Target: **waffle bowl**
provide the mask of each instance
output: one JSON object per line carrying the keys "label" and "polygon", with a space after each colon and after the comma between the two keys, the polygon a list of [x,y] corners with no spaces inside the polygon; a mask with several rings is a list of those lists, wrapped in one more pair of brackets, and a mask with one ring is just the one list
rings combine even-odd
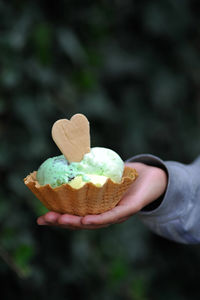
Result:
{"label": "waffle bowl", "polygon": [[42,186],[37,182],[36,177],[37,172],[35,171],[33,172],[24,179],[25,184],[32,192],[43,204],[49,210],[64,214],[70,214],[74,215],[83,216],[90,214],[97,214],[102,213],[111,209],[116,206],[124,194],[137,177],[138,175],[136,170],[132,168],[125,166],[123,175],[120,183],[116,183],[109,179],[106,182],[102,187],[98,187],[93,184],[89,182],[79,189],[74,189],[67,183],[62,185],[55,188],[52,188],[49,184]]}

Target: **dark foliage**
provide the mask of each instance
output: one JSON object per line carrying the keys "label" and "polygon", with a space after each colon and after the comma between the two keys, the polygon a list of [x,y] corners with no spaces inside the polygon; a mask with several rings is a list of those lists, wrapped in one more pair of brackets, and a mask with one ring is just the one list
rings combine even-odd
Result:
{"label": "dark foliage", "polygon": [[165,160],[176,160],[187,163],[191,162],[200,152],[199,128],[200,124],[200,71],[199,0],[159,0],[67,1],[22,1],[0,1],[0,172],[1,176],[0,197],[0,263],[1,299],[41,299],[134,300],[160,299],[165,300],[199,299],[199,280],[200,252],[199,246],[183,246],[168,241],[151,234],[135,216],[125,223],[101,230],[73,232],[52,228],[38,228],[35,222],[36,218],[45,211],[37,199],[33,197],[24,185],[22,180],[27,174],[36,169],[47,157],[54,156],[59,153],[50,136],[51,125],[58,119],[71,116],[78,112],[86,114],[91,124],[92,145],[108,147],[118,152],[124,160],[129,157],[139,153],[151,153],[159,156]]}

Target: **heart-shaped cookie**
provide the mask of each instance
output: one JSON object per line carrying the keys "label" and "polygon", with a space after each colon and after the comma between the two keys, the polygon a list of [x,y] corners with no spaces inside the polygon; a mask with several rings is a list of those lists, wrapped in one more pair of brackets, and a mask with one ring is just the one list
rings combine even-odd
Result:
{"label": "heart-shaped cookie", "polygon": [[52,128],[52,137],[54,141],[60,150],[69,162],[78,162],[82,160],[84,155],[90,151],[90,134],[89,123],[86,117],[82,114],[75,114],[70,120],[66,119],[61,119],[55,122]]}

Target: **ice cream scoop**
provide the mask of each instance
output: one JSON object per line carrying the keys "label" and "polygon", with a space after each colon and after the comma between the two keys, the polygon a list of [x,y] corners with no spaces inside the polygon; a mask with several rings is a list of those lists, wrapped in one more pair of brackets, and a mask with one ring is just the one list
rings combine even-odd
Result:
{"label": "ice cream scoop", "polygon": [[65,183],[67,183],[79,175],[83,175],[83,173],[78,171],[77,167],[78,166],[69,164],[69,163],[64,156],[65,155],[59,155],[61,156],[57,156],[50,158],[49,158],[42,163],[37,172],[37,180],[40,185],[44,185],[48,184],[52,186],[54,188],[59,186]]}
{"label": "ice cream scoop", "polygon": [[73,163],[72,165],[76,166],[79,171],[82,172],[89,174],[103,175],[109,178],[113,181],[116,182],[120,182],[121,180],[124,168],[124,163],[120,156],[114,151],[110,149],[101,147],[93,147],[90,152],[84,155],[84,157],[82,161],[78,163]]}
{"label": "ice cream scoop", "polygon": [[54,188],[59,186],[65,183],[68,183],[78,176],[82,182],[92,182],[93,177],[88,175],[94,175],[103,176],[110,179],[115,182],[120,182],[123,173],[124,167],[124,162],[117,153],[110,149],[105,148],[101,147],[93,147],[90,152],[84,155],[83,159],[79,162],[73,162],[69,163],[66,158],[62,155],[47,159],[39,168],[37,172],[37,180],[40,185],[50,184]]}

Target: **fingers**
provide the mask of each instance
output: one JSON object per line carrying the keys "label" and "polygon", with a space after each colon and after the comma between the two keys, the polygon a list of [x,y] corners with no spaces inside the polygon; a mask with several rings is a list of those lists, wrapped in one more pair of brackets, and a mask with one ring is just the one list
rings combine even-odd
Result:
{"label": "fingers", "polygon": [[80,229],[81,225],[81,217],[73,215],[68,214],[65,214],[61,215],[58,219],[58,224],[61,225],[64,229],[64,227],[66,228],[70,227],[74,229],[74,228],[76,229]]}
{"label": "fingers", "polygon": [[123,205],[119,205],[109,211],[106,212],[98,215],[88,215],[84,217],[83,217],[81,221],[83,225],[92,225],[101,226],[110,224],[120,223],[128,219],[133,213],[129,206]]}
{"label": "fingers", "polygon": [[63,215],[55,212],[49,212],[42,216],[37,219],[37,223],[38,225],[42,225],[55,226],[63,228],[68,228],[73,230],[78,228],[80,224],[80,217],[64,214]]}
{"label": "fingers", "polygon": [[96,229],[106,227],[110,225],[108,224],[99,224],[95,225],[91,224],[83,224],[82,222],[82,218],[84,217],[81,217],[73,215],[64,214],[59,217],[58,222],[59,225],[64,228],[75,229]]}
{"label": "fingers", "polygon": [[111,224],[99,224],[95,225],[91,224],[87,224],[83,225],[81,221],[82,217],[77,216],[73,215],[65,214],[61,214],[54,212],[49,212],[44,215],[39,217],[37,220],[37,224],[39,225],[43,225],[54,226],[58,227],[72,230],[89,229],[95,229],[107,227]]}
{"label": "fingers", "polygon": [[43,217],[44,216],[39,216],[41,217],[38,217],[36,222],[37,222],[38,225],[48,225],[45,221]]}
{"label": "fingers", "polygon": [[40,216],[37,220],[37,224],[40,225],[58,225],[57,221],[60,215],[59,213],[53,212],[49,212],[45,214],[46,215]]}

